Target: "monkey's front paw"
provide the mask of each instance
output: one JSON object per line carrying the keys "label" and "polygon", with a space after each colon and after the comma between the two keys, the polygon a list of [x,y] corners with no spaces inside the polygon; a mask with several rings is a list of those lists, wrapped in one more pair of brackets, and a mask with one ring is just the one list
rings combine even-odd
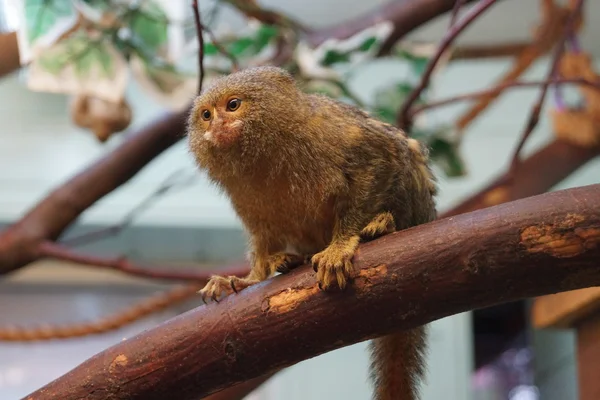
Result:
{"label": "monkey's front paw", "polygon": [[270,265],[270,269],[280,273],[286,273],[297,267],[302,265],[307,262],[306,258],[303,256],[292,254],[285,253],[281,252],[282,253],[277,253],[270,256],[267,261]]}
{"label": "monkey's front paw", "polygon": [[199,293],[204,303],[211,299],[217,303],[219,298],[222,294],[228,295],[233,292],[237,293],[245,288],[250,286],[259,282],[259,280],[245,278],[241,278],[234,276],[223,277],[219,276],[213,276]]}
{"label": "monkey's front paw", "polygon": [[333,244],[321,252],[314,255],[311,260],[314,269],[317,273],[317,280],[321,289],[328,290],[335,279],[340,289],[344,289],[353,271],[352,257],[354,253],[353,249],[348,246],[342,246]]}

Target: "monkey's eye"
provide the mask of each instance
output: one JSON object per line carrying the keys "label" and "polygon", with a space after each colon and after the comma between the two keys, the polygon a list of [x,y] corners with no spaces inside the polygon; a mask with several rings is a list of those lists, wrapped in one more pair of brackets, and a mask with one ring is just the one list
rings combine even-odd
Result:
{"label": "monkey's eye", "polygon": [[202,109],[201,115],[203,120],[207,121],[211,119],[211,113],[208,109],[204,109],[203,111]]}
{"label": "monkey's eye", "polygon": [[238,109],[241,104],[241,100],[237,98],[234,98],[230,100],[229,101],[227,104],[227,110],[230,111],[234,111]]}

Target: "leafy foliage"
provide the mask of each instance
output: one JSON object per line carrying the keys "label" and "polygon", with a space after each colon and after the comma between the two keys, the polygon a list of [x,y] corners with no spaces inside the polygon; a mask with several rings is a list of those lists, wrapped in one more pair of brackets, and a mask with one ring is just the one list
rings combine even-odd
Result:
{"label": "leafy foliage", "polygon": [[[219,44],[211,42],[213,35],[205,32],[205,69],[208,74],[219,75],[230,73],[233,67],[232,57],[242,67],[260,63],[266,53],[279,51],[282,40],[295,47],[285,65],[302,83],[303,90],[319,93],[357,105],[386,122],[395,124],[397,112],[410,94],[427,66],[428,58],[404,47],[397,48],[387,57],[407,65],[409,73],[404,79],[386,85],[377,91],[371,101],[365,102],[352,92],[348,85],[350,75],[362,64],[370,62],[392,28],[386,23],[380,23],[344,40],[330,40],[315,48],[302,41],[289,26],[271,25],[250,21],[248,28],[241,32],[219,37]],[[114,0],[79,0],[105,20],[113,21],[112,25],[98,22],[97,18],[88,18],[86,31],[76,29],[60,41],[47,49],[39,58],[40,65],[53,74],[60,74],[69,64],[79,79],[90,79],[90,71],[100,71],[104,77],[111,77],[114,72],[114,49],[127,61],[131,62],[133,57],[141,63],[135,71],[153,86],[153,90],[167,96],[174,94],[182,83],[194,78],[168,57],[169,29],[174,22],[169,20],[165,10],[154,0],[138,2],[125,2]],[[465,170],[457,145],[450,138],[448,126],[432,126],[417,123],[411,134],[431,147],[432,159],[443,168],[448,176],[462,176]],[[32,41],[46,34],[60,18],[76,15],[72,3],[59,0],[26,0],[26,14],[29,36]],[[428,94],[425,90],[416,103],[426,102]],[[96,34],[89,35],[90,25]],[[216,2],[215,8],[221,7],[221,2]]]}
{"label": "leafy foliage", "polygon": [[27,33],[30,40],[34,40],[47,33],[57,22],[60,18],[72,15],[74,11],[70,2],[46,0],[24,0],[25,14],[27,30]]}

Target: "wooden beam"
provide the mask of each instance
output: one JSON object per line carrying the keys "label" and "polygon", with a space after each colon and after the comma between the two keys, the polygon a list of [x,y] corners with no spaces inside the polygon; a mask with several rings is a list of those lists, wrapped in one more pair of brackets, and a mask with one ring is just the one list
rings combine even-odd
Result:
{"label": "wooden beam", "polygon": [[600,309],[594,315],[578,325],[577,354],[578,378],[579,384],[579,400],[596,400],[600,399]]}
{"label": "wooden beam", "polygon": [[532,323],[535,328],[573,328],[577,322],[588,317],[592,314],[596,313],[600,313],[600,287],[592,287],[583,289],[540,297],[535,300],[532,307]]}

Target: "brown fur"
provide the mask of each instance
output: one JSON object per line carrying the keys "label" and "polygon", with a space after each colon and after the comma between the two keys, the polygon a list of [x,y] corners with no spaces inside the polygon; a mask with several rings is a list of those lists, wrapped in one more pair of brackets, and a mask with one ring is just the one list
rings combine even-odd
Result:
{"label": "brown fur", "polygon": [[[204,298],[218,299],[221,294],[241,290],[309,257],[316,271],[319,284],[325,290],[336,284],[342,288],[346,286],[352,270],[352,258],[359,242],[430,221],[436,217],[434,198],[436,191],[435,180],[428,165],[427,148],[390,125],[374,119],[361,110],[323,96],[306,94],[298,89],[292,77],[286,71],[273,67],[262,67],[243,70],[218,80],[196,99],[189,120],[189,144],[199,166],[206,170],[210,179],[226,192],[250,236],[251,273],[245,278],[214,277],[201,292]],[[417,398],[417,388],[424,369],[425,330],[421,328],[376,339],[372,346],[373,362],[372,369],[376,387],[374,398],[378,400],[413,400]],[[232,97],[242,99],[241,106],[235,111],[226,111],[225,106]],[[209,123],[199,116],[204,108],[212,111],[215,119]],[[203,137],[207,131],[211,132],[209,141]]]}

